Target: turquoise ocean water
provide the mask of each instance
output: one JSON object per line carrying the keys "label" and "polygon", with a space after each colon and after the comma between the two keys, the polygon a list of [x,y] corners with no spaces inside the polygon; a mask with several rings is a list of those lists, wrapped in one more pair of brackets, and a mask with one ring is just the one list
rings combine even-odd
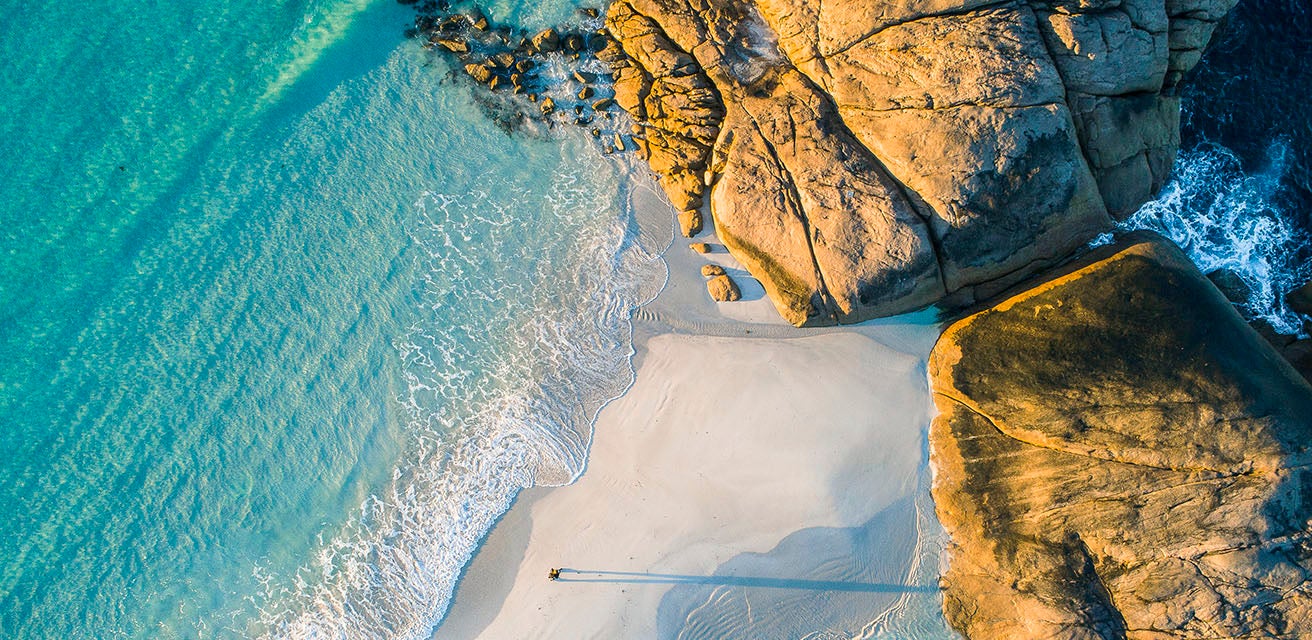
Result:
{"label": "turquoise ocean water", "polygon": [[[619,199],[623,169],[568,132],[505,132],[488,119],[446,65],[400,37],[413,12],[389,0],[160,2],[91,0],[73,7],[0,0],[0,159],[0,472],[0,636],[9,638],[424,637],[446,605],[455,576],[486,529],[523,485],[566,482],[582,469],[592,416],[631,382],[629,312],[663,282],[664,264],[637,245]],[[532,27],[568,19],[575,10],[570,0],[521,7],[494,2],[488,13]]]}

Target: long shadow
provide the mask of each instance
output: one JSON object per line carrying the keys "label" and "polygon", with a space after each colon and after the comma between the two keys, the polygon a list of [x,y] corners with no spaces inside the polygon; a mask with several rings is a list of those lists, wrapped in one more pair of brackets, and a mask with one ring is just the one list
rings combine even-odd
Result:
{"label": "long shadow", "polygon": [[[938,591],[937,587],[880,583],[867,583],[851,581],[834,581],[737,576],[709,576],[613,571],[582,570],[562,568],[558,582],[593,583],[653,584],[736,586],[746,587],[832,591],[891,593],[934,593]],[[569,577],[575,575],[583,577]]]}

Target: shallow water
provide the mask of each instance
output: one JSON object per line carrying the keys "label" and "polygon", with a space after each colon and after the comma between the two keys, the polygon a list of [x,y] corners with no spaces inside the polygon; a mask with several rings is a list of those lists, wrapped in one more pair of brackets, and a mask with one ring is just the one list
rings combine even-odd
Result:
{"label": "shallow water", "polygon": [[[452,69],[399,36],[413,13],[389,0],[316,0],[169,4],[96,0],[64,10],[0,0],[0,97],[0,341],[0,581],[0,636],[41,638],[424,636],[445,609],[454,578],[489,525],[524,485],[565,483],[582,469],[594,413],[631,381],[629,313],[660,285],[664,266],[634,238],[635,224],[617,200],[627,170],[567,131],[505,130],[490,119]],[[1247,311],[1293,327],[1279,295],[1308,273],[1308,81],[1300,66],[1312,31],[1308,9],[1295,1],[1246,2],[1187,93],[1186,147],[1173,185],[1135,220],[1181,238],[1200,264],[1230,267],[1260,283]],[[572,16],[571,0],[524,4],[502,0],[484,8],[492,18],[535,29]]]}

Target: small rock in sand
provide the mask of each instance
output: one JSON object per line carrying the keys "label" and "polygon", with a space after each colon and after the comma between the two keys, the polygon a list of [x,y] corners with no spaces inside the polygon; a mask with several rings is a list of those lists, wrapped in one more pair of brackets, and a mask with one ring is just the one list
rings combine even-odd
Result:
{"label": "small rock in sand", "polygon": [[711,252],[711,246],[707,243],[691,243],[689,246],[690,249],[697,253],[706,254]]}
{"label": "small rock in sand", "polygon": [[683,236],[690,238],[695,236],[703,230],[703,220],[700,211],[693,210],[679,213],[678,218],[680,229]]}
{"label": "small rock in sand", "polygon": [[726,275],[724,268],[719,265],[713,264],[709,264],[701,266],[701,274],[705,277],[714,277]]}
{"label": "small rock in sand", "polygon": [[735,282],[727,275],[720,275],[713,278],[707,282],[708,291],[712,298],[717,302],[729,302],[736,301],[741,299],[741,294],[739,289]]}

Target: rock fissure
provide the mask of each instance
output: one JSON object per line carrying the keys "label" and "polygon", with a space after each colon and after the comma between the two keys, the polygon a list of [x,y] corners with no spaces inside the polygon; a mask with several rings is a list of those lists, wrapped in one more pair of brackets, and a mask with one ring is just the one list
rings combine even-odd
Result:
{"label": "rock fissure", "polygon": [[1109,451],[1104,452],[1091,447],[1082,449],[1074,446],[1064,447],[1057,445],[1053,439],[1026,437],[1020,434],[1028,430],[1019,430],[1008,427],[986,413],[976,405],[959,396],[956,396],[935,388],[934,394],[956,403],[986,422],[1001,435],[1026,445],[1068,455],[1162,471],[1168,471],[1186,473],[1203,473],[1216,474],[1210,480],[1223,479],[1252,473],[1251,466],[1241,465],[1241,469],[1219,469],[1195,466],[1165,466],[1118,457]]}
{"label": "rock fissure", "polygon": [[[744,110],[748,115],[757,134],[764,142],[766,148],[778,170],[786,179],[783,181],[787,196],[791,200],[797,221],[801,224],[803,233],[806,239],[810,259],[818,285],[818,293],[824,308],[815,310],[820,314],[828,315],[836,325],[839,321],[837,307],[825,282],[823,271],[816,256],[814,233],[803,204],[801,196],[797,189],[795,181],[775,148],[775,144],[764,132],[755,116],[744,105]],[[791,111],[788,116],[792,121]]]}
{"label": "rock fissure", "polygon": [[972,5],[965,9],[926,13],[909,16],[903,19],[885,22],[876,30],[868,33],[859,39],[834,50],[820,53],[822,58],[829,58],[846,53],[887,30],[917,21],[927,19],[957,17],[965,16],[993,8],[1014,4],[1018,0],[995,0],[990,2]]}

